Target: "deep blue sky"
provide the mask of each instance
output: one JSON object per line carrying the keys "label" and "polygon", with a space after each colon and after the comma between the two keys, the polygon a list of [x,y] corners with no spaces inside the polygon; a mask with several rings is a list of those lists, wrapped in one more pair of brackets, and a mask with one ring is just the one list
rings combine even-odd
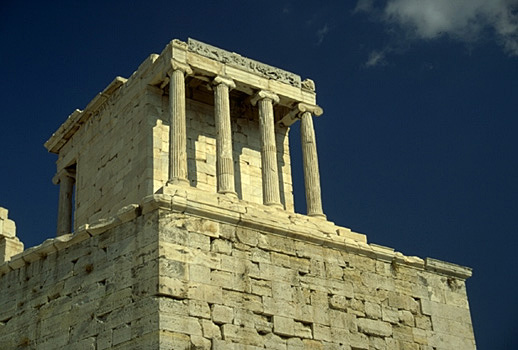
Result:
{"label": "deep blue sky", "polygon": [[[16,221],[18,237],[30,248],[55,234],[58,188],[50,183],[55,171],[56,156],[45,151],[43,144],[75,108],[81,109],[117,75],[128,77],[150,53],[159,53],[171,39],[194,38],[315,80],[318,101],[325,113],[315,121],[320,161],[324,209],[330,220],[367,235],[370,242],[390,246],[407,255],[428,256],[472,267],[475,272],[467,284],[478,349],[518,349],[515,331],[518,310],[515,254],[518,247],[518,118],[518,37],[517,0],[491,0],[488,5],[479,0],[437,1],[430,9],[422,3],[417,7],[407,0],[363,1],[310,2],[304,1],[240,1],[182,2],[175,6],[172,1],[130,2],[69,1],[65,2],[3,2],[0,6],[0,205],[9,209],[9,216]],[[298,130],[292,130],[293,168],[297,211],[305,212]]]}

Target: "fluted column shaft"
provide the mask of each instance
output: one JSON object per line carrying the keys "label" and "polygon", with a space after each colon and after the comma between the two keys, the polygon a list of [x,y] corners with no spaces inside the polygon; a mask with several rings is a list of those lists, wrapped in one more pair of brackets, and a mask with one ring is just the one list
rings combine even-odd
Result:
{"label": "fluted column shaft", "polygon": [[235,88],[235,84],[232,80],[218,76],[214,79],[215,121],[217,133],[216,137],[217,165],[217,184],[219,193],[228,193],[236,195],[234,181],[234,171],[230,111],[230,106],[229,93],[230,89]]}
{"label": "fluted column shaft", "polygon": [[170,149],[169,183],[177,184],[180,183],[188,183],[187,150],[186,119],[185,75],[193,73],[187,64],[172,61],[172,70],[170,74],[169,93],[170,121],[169,145]]}
{"label": "fluted column shaft", "polygon": [[306,112],[301,113],[301,124],[300,128],[302,149],[304,173],[305,187],[307,210],[307,215],[324,217],[322,206],[320,181],[316,141],[311,112],[306,111]]}
{"label": "fluted column shaft", "polygon": [[262,170],[263,194],[263,201],[265,205],[281,207],[278,170],[277,155],[274,120],[273,103],[278,103],[279,99],[277,95],[267,91],[260,91],[252,100],[253,104],[258,104],[259,110],[259,119],[261,146]]}
{"label": "fluted column shaft", "polygon": [[58,175],[59,187],[58,217],[57,230],[57,236],[65,235],[72,231],[72,226],[73,204],[72,202],[75,179],[73,174],[65,170],[64,170]]}

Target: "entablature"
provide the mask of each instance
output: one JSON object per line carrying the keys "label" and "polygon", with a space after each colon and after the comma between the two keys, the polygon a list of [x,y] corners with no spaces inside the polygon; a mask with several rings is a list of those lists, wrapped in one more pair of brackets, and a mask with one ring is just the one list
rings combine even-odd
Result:
{"label": "entablature", "polygon": [[[180,67],[190,79],[186,81],[192,85],[203,83],[211,84],[214,78],[219,76],[231,80],[235,83],[234,93],[240,92],[251,97],[259,91],[269,91],[279,97],[278,107],[288,110],[294,108],[300,103],[316,106],[316,95],[314,82],[310,79],[302,80],[299,75],[265,64],[190,38],[185,42],[176,39],[171,41],[165,48],[160,55],[153,54],[148,57],[128,79],[117,77],[82,110],[76,109],[44,145],[48,151],[57,154],[61,148],[88,119],[96,114],[114,93],[123,86],[127,91],[136,86],[142,87],[151,85],[164,89],[168,84],[171,71]],[[289,125],[296,120],[291,116],[290,118],[281,117],[285,125]]]}

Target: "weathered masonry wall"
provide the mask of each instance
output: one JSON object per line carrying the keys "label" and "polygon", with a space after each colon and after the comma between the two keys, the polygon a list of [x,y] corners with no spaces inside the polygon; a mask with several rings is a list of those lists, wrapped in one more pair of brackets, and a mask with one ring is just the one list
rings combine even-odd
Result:
{"label": "weathered masonry wall", "polygon": [[[188,178],[191,186],[212,193],[217,193],[216,160],[216,133],[214,113],[214,106],[210,104],[188,99],[186,107],[187,119],[187,138]],[[235,111],[232,115],[232,132],[233,154],[235,173],[235,187],[238,198],[251,202],[259,204],[263,202],[259,124],[256,108],[245,112]],[[289,147],[288,127],[276,124],[277,160],[279,171],[279,180],[281,192],[281,201],[285,209],[294,212],[294,204]],[[167,183],[168,177],[168,168],[169,128],[167,119],[161,119],[153,129],[154,148],[153,152],[154,160],[153,191],[148,194],[155,193]]]}
{"label": "weathered masonry wall", "polygon": [[6,261],[10,260],[11,257],[23,251],[24,246],[22,242],[16,237],[16,226],[14,221],[8,218],[8,210],[0,206],[0,264]]}
{"label": "weathered masonry wall", "polygon": [[309,79],[302,81],[300,76],[194,40],[189,39],[187,43],[175,40],[168,44],[161,54],[151,54],[128,79],[117,77],[82,110],[75,110],[44,145],[49,151],[58,154],[57,171],[53,181],[59,185],[59,197],[57,235],[66,234],[83,225],[114,214],[125,205],[138,202],[146,196],[163,192],[164,188],[178,183],[213,193],[224,193],[249,202],[274,206],[293,212],[293,199],[288,137],[289,126],[297,120],[301,121],[306,196],[309,216],[325,217],[322,209],[317,154],[312,118],[321,115],[323,111],[316,103],[315,83]]}
{"label": "weathered masonry wall", "polygon": [[172,335],[189,334],[207,349],[273,349],[412,349],[421,350],[474,349],[475,345],[464,281],[458,278],[439,275],[419,268],[367,256],[347,250],[335,249],[272,234],[177,214],[161,213],[161,238],[160,253],[164,258],[160,261],[161,283],[170,288],[161,292],[171,297],[161,315],[161,329]]}
{"label": "weathered masonry wall", "polygon": [[[95,230],[90,231],[94,236],[84,231],[47,241],[40,246],[27,250],[23,258],[15,259],[0,268],[0,349],[129,349],[128,343],[136,348],[158,348],[158,297],[147,293],[147,285],[157,285],[158,258],[157,221],[156,213],[151,213],[119,225],[99,236]],[[136,216],[135,208],[130,206],[124,215]]]}
{"label": "weathered masonry wall", "polygon": [[[169,97],[166,91],[153,86],[136,87],[135,79],[117,78],[107,89],[110,93],[103,102],[96,106],[93,113],[70,137],[60,150],[57,165],[57,169],[73,169],[75,176],[75,197],[74,228],[101,218],[114,215],[120,208],[159,191],[168,182],[169,168]],[[212,90],[204,96],[186,100],[187,152],[190,186],[216,193],[216,133]],[[235,185],[238,198],[259,204],[263,202],[258,110],[250,105],[248,109],[242,110],[238,104],[232,110],[232,140],[235,174]],[[294,210],[288,135],[289,127],[277,123],[275,129],[281,202],[286,211]],[[91,112],[76,111],[69,118],[74,120],[74,116]]]}
{"label": "weathered masonry wall", "polygon": [[[14,221],[7,219],[7,210],[0,207],[0,349],[109,349],[249,350],[270,349],[293,350],[425,350],[476,349],[464,281],[471,276],[471,269],[440,261],[406,256],[386,247],[367,243],[366,236],[328,222],[322,207],[319,170],[313,119],[324,112],[317,104],[314,81],[191,39],[186,43],[175,39],[158,55],[152,55],[127,79],[118,77],[81,111],[75,110],[44,146],[58,156],[55,183],[59,185],[57,237],[26,250],[16,237]],[[290,125],[299,120],[307,215],[294,213],[288,132]]]}
{"label": "weathered masonry wall", "polygon": [[393,349],[440,350],[475,348],[464,281],[470,270],[446,263],[404,256],[390,249],[350,239],[356,234],[344,232],[329,223],[325,227],[301,215],[261,210],[260,206],[244,207],[221,197],[219,208],[188,194],[147,198],[142,206],[128,206],[114,218],[83,227],[73,235],[62,236],[25,251],[0,267],[0,348],[69,349],[137,349],[141,348],[180,349],[344,349],[348,350]]}
{"label": "weathered masonry wall", "polygon": [[[189,143],[188,148],[189,176],[192,186],[213,193],[217,193],[216,180],[216,134],[213,111],[215,107],[188,99],[187,106],[187,134]],[[255,108],[244,115],[235,112],[232,119],[232,132],[234,165],[236,174],[236,191],[239,198],[251,202],[259,204],[263,202],[261,166],[260,139],[257,112]],[[291,170],[288,137],[289,128],[276,125],[277,159],[280,177],[279,181],[281,188],[281,201],[287,210],[293,212],[294,208],[291,179]]]}
{"label": "weathered masonry wall", "polygon": [[153,142],[152,127],[156,122],[156,116],[148,112],[147,89],[136,90],[131,86],[121,85],[102,106],[95,115],[89,118],[72,136],[59,153],[57,164],[58,169],[76,167],[75,216],[74,227],[105,217],[114,215],[122,206],[138,201],[152,192],[152,168],[152,146]]}

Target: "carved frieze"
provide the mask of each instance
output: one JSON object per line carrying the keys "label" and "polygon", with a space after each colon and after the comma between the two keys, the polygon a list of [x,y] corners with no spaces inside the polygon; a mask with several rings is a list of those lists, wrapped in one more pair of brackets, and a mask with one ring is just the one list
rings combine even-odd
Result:
{"label": "carved frieze", "polygon": [[275,80],[300,88],[301,86],[301,80],[300,76],[263,63],[243,57],[241,55],[218,48],[193,39],[189,38],[188,43],[189,50],[205,57],[221,62],[230,66],[241,68],[249,72],[257,74],[269,79]]}

